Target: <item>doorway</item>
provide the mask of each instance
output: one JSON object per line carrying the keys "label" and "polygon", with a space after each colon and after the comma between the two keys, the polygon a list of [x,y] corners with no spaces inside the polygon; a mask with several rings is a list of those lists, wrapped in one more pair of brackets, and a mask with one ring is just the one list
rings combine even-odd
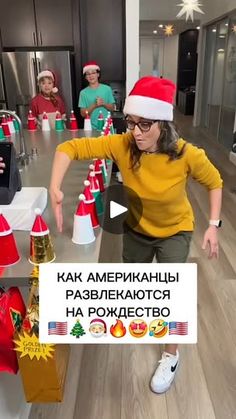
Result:
{"label": "doorway", "polygon": [[163,65],[164,39],[157,39],[150,37],[140,37],[140,78],[147,75],[151,75],[159,77],[163,75]]}

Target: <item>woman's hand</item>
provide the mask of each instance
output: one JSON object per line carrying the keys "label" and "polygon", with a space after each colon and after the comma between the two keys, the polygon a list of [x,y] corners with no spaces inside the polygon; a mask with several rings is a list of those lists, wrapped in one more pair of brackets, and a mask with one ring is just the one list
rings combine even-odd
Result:
{"label": "woman's hand", "polygon": [[63,192],[61,190],[61,185],[65,174],[72,160],[64,152],[56,151],[54,158],[51,178],[49,192],[50,190],[51,203],[57,226],[59,232],[62,232],[63,222],[62,203],[64,196]]}
{"label": "woman's hand", "polygon": [[0,157],[0,174],[4,172],[3,168],[4,170],[5,167],[5,163],[4,165],[3,159],[4,158]]}
{"label": "woman's hand", "polygon": [[210,259],[219,257],[218,237],[218,231],[216,226],[209,226],[204,235],[204,237],[202,247],[203,250],[206,250],[207,246],[208,244],[209,246],[209,251],[208,258]]}
{"label": "woman's hand", "polygon": [[50,189],[51,204],[56,221],[58,231],[61,233],[63,228],[63,221],[62,204],[64,196],[63,192],[60,190],[56,189],[54,190]]}

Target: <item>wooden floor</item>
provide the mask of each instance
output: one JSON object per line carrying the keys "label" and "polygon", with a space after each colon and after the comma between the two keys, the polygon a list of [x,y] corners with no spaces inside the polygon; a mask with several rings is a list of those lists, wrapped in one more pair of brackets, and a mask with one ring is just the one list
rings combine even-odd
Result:
{"label": "wooden floor", "polygon": [[[191,118],[178,114],[177,119],[184,138],[203,147],[212,161],[219,169],[224,180],[224,195],[222,216],[223,226],[220,232],[220,260],[211,262],[201,248],[201,243],[208,219],[208,205],[207,194],[203,188],[192,180],[189,186],[189,196],[195,211],[197,223],[189,259],[198,263],[198,345],[184,345],[180,346],[181,366],[177,373],[176,379],[170,390],[165,395],[154,395],[149,388],[149,382],[162,350],[162,345],[85,345],[80,366],[80,348],[74,346],[71,359],[69,376],[67,380],[66,397],[59,410],[55,405],[36,405],[32,407],[30,419],[180,419],[236,419],[236,195],[230,191],[236,187],[236,167],[229,162],[228,155],[221,147],[213,143],[209,137],[198,128],[193,128]],[[100,262],[121,262],[121,238],[104,232]],[[75,376],[79,378],[77,382]]]}

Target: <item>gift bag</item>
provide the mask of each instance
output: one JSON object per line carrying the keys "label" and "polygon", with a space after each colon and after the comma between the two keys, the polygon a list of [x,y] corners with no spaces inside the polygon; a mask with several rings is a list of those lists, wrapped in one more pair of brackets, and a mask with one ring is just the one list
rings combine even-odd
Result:
{"label": "gift bag", "polygon": [[36,266],[31,275],[31,287],[29,295],[26,315],[20,333],[15,335],[15,340],[17,355],[25,396],[27,402],[61,402],[63,399],[64,387],[70,351],[70,346],[63,344],[41,344],[38,337],[39,323],[38,271]]}
{"label": "gift bag", "polygon": [[17,358],[16,354],[14,350],[14,345],[13,338],[15,331],[20,329],[23,319],[25,315],[25,305],[23,299],[19,290],[17,287],[12,287],[7,291],[0,287],[0,371],[3,371],[16,374],[18,370],[18,365]]}
{"label": "gift bag", "polygon": [[18,362],[23,385],[24,388],[25,398],[27,402],[39,402],[43,403],[54,402],[61,402],[63,399],[64,387],[70,351],[70,345],[60,345],[40,344],[37,336],[24,333],[16,336],[15,342],[20,350],[17,351]]}

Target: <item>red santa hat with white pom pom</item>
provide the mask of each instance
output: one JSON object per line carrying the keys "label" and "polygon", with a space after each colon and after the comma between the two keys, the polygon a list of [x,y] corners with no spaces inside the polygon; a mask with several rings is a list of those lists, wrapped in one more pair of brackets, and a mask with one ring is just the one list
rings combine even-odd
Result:
{"label": "red santa hat with white pom pom", "polygon": [[42,216],[41,217],[42,212],[40,208],[36,208],[35,211],[36,218],[35,219],[31,232],[30,231],[31,236],[45,236],[49,234],[49,230],[47,225]]}
{"label": "red santa hat with white pom pom", "polygon": [[137,81],[126,100],[123,111],[124,115],[133,115],[152,120],[173,121],[173,106],[176,87],[172,81],[167,79],[163,79],[151,76],[146,76]]}
{"label": "red santa hat with white pom pom", "polygon": [[58,92],[58,88],[55,86],[56,82],[56,77],[54,73],[50,70],[44,70],[40,72],[37,77],[38,82],[40,82],[41,79],[45,77],[51,78],[53,81],[54,85],[53,90],[52,88],[53,93],[57,93]]}
{"label": "red santa hat with white pom pom", "polygon": [[91,71],[96,70],[100,71],[100,68],[98,64],[95,61],[91,61],[87,63],[83,66],[83,76],[87,71]]}

